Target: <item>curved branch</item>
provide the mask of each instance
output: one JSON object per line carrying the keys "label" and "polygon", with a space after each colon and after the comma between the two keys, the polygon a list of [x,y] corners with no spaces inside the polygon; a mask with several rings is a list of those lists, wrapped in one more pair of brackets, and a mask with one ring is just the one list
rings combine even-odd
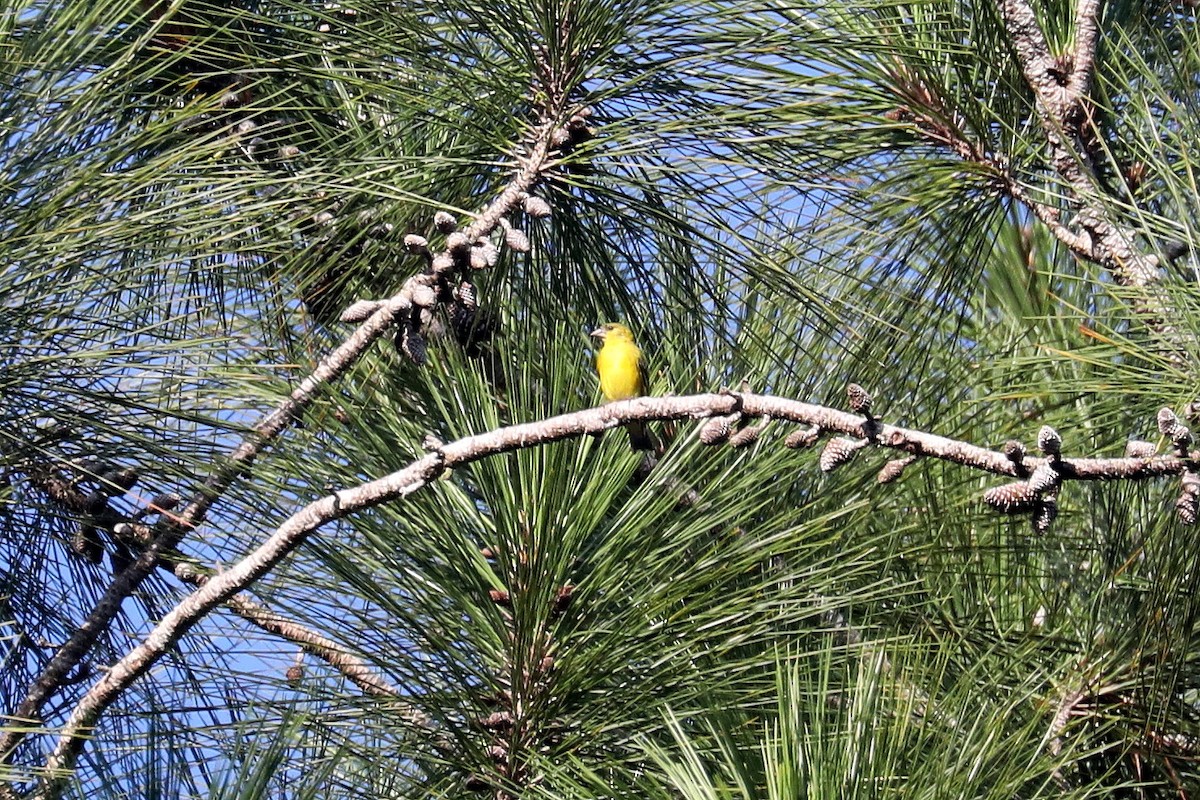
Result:
{"label": "curved branch", "polygon": [[[347,372],[379,337],[389,329],[401,313],[409,313],[414,306],[414,295],[422,289],[421,274],[409,278],[397,295],[375,304],[374,310],[343,343],[326,356],[284,401],[260,420],[237,448],[219,465],[180,513],[166,518],[156,526],[154,542],[112,579],[99,601],[30,686],[26,694],[11,716],[19,721],[35,721],[47,701],[75,669],[116,616],[125,598],[131,596],[186,534],[203,523],[211,506],[252,464],[259,453],[293,423],[312,402],[319,389]],[[506,215],[514,211],[545,169],[550,167],[556,116],[565,112],[560,107],[543,110],[542,118],[531,130],[521,146],[526,151],[515,174],[499,194],[464,231],[468,241],[490,234]],[[12,728],[0,738],[0,764],[9,763],[28,731],[24,726]]]}
{"label": "curved branch", "polygon": [[[1049,145],[1051,166],[1074,195],[1071,199],[1077,208],[1073,221],[1089,246],[1063,239],[1060,228],[1051,228],[1074,252],[1106,268],[1122,286],[1148,287],[1160,281],[1157,256],[1141,254],[1134,246],[1134,233],[1113,218],[1096,177],[1092,148],[1087,139],[1095,136],[1089,93],[1094,73],[1096,48],[1099,36],[1099,0],[1079,0],[1076,17],[1075,50],[1065,62],[1054,56],[1028,0],[999,0],[1003,19],[1026,80],[1035,95],[1043,131]],[[1143,313],[1154,328],[1162,329],[1165,304],[1159,296],[1144,298]]]}
{"label": "curved branch", "polygon": [[[316,632],[261,605],[247,595],[237,594],[225,602],[227,608],[250,623],[297,645],[334,668],[368,695],[402,699],[401,691],[372,669],[360,658],[335,641]],[[36,471],[30,477],[31,483],[44,492],[57,504],[77,514],[86,514],[88,510],[88,496],[69,482],[53,474]],[[111,518],[97,519],[96,525],[110,531],[115,538],[134,549],[146,548],[153,540],[154,528],[110,511]],[[194,564],[173,553],[162,555],[158,563],[159,568],[196,587],[203,586],[210,578],[210,573],[197,569]],[[399,712],[402,719],[418,727],[432,728],[432,721],[412,707],[404,707]]]}
{"label": "curved branch", "polygon": [[768,417],[811,425],[820,432],[834,432],[863,437],[878,446],[939,459],[999,475],[1018,476],[1031,473],[1043,465],[1054,464],[1062,480],[1141,479],[1180,474],[1192,464],[1192,457],[1166,456],[1102,459],[1047,457],[1019,457],[921,431],[885,424],[869,416],[789,399],[753,394],[712,393],[689,396],[636,398],[466,437],[437,448],[403,469],[373,481],[323,497],[290,517],[256,550],[224,572],[213,577],[172,609],[141,643],[116,664],[84,694],[62,730],[58,744],[46,764],[48,777],[39,788],[39,798],[56,798],[61,777],[73,767],[86,740],[86,734],[112,702],[155,663],[200,619],[269,571],[321,525],[367,508],[406,496],[436,481],[443,472],[493,455],[603,431],[629,422],[694,418],[727,418],[733,415]]}

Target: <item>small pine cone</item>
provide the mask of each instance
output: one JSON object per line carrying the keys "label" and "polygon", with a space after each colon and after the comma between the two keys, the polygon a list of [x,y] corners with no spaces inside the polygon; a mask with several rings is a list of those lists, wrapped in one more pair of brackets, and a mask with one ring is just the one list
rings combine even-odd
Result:
{"label": "small pine cone", "polygon": [[784,442],[785,446],[790,449],[804,449],[813,446],[820,436],[821,430],[819,426],[813,425],[805,429],[800,429],[793,432],[787,436]]}
{"label": "small pine cone", "polygon": [[737,422],[740,418],[740,414],[734,414],[710,418],[702,424],[699,434],[700,441],[706,445],[713,446],[720,444],[728,438]]}
{"label": "small pine cone", "polygon": [[1179,423],[1177,416],[1168,408],[1164,407],[1158,411],[1156,418],[1158,429],[1162,435],[1169,437],[1172,428]]}
{"label": "small pine cone", "polygon": [[472,270],[482,270],[488,268],[487,259],[481,248],[473,247],[470,252],[469,263]]}
{"label": "small pine cone", "polygon": [[100,476],[100,490],[106,494],[113,497],[122,495],[135,485],[139,477],[138,471],[132,468],[127,467],[107,471]]}
{"label": "small pine cone", "polygon": [[279,148],[277,155],[280,160],[289,160],[298,157],[302,151],[298,146],[292,145],[284,145]]}
{"label": "small pine cone", "polygon": [[483,255],[486,267],[494,267],[498,261],[499,257],[499,252],[495,245],[489,240],[483,239],[476,245],[476,249]]}
{"label": "small pine cone", "polygon": [[1061,478],[1058,472],[1048,462],[1043,462],[1036,467],[1029,479],[1028,484],[1030,489],[1037,494],[1041,494],[1055,487],[1061,482]]}
{"label": "small pine cone", "polygon": [[902,475],[906,467],[916,461],[917,456],[909,456],[902,458],[888,461],[880,471],[877,477],[878,483],[883,484],[887,484],[895,481]]}
{"label": "small pine cone", "polygon": [[1197,519],[1198,505],[1198,500],[1197,495],[1185,492],[1179,496],[1175,505],[1178,517],[1183,524],[1190,526],[1195,524]]}
{"label": "small pine cone", "polygon": [[413,254],[428,252],[428,242],[425,237],[415,234],[409,234],[403,237],[403,245],[406,251]]}
{"label": "small pine cone", "polygon": [[427,357],[427,343],[424,336],[415,324],[409,324],[398,328],[395,341],[397,348],[413,362],[419,366],[424,365]]}
{"label": "small pine cone", "polygon": [[437,291],[435,287],[436,276],[422,274],[411,277],[406,283],[406,292],[413,306],[422,309],[430,309],[436,306],[437,300]]}
{"label": "small pine cone", "polygon": [[1186,451],[1186,449],[1191,443],[1193,439],[1190,429],[1185,425],[1180,422],[1170,427],[1166,434],[1177,448]]}
{"label": "small pine cone", "polygon": [[515,252],[526,253],[530,251],[531,245],[528,237],[522,230],[515,228],[508,228],[505,233],[505,245]]}
{"label": "small pine cone", "polygon": [[457,220],[453,215],[445,211],[438,211],[434,217],[434,224],[439,231],[444,234],[449,234],[454,232],[457,228]]}
{"label": "small pine cone", "polygon": [[1040,450],[1047,455],[1052,456],[1056,456],[1060,454],[1062,441],[1060,436],[1057,431],[1048,425],[1043,425],[1038,433],[1037,440],[1037,445]]}
{"label": "small pine cone", "polygon": [[183,501],[183,497],[179,494],[175,492],[165,492],[156,495],[150,500],[146,507],[141,509],[131,516],[134,521],[139,521],[149,515],[162,513],[170,511],[179,506]]}
{"label": "small pine cone", "polygon": [[454,261],[452,257],[449,253],[439,253],[433,257],[431,264],[432,271],[439,275],[447,273],[453,270],[454,266]]}
{"label": "small pine cone", "polygon": [[1189,470],[1184,472],[1181,483],[1181,492],[1176,504],[1176,510],[1181,521],[1188,526],[1196,523],[1198,506],[1200,502],[1200,474]]}
{"label": "small pine cone", "polygon": [[851,461],[857,452],[866,444],[866,440],[856,440],[843,437],[836,437],[828,441],[823,449],[819,458],[819,467],[822,472],[829,472]]}
{"label": "small pine cone", "polygon": [[503,607],[511,607],[511,598],[509,592],[505,590],[495,589],[491,589],[488,594],[492,602],[497,605]]}
{"label": "small pine cone", "polygon": [[870,414],[872,405],[872,397],[861,385],[854,383],[850,383],[847,387],[847,394],[849,406],[853,412],[868,415]]}
{"label": "small pine cone", "polygon": [[1058,514],[1057,498],[1053,495],[1049,495],[1041,499],[1035,506],[1031,522],[1034,532],[1038,534],[1044,534],[1048,531]]}
{"label": "small pine cone", "polygon": [[567,130],[570,136],[570,143],[573,145],[581,144],[595,137],[595,130],[587,124],[586,118],[577,115],[570,118],[567,124]]}
{"label": "small pine cone", "polygon": [[551,216],[552,210],[550,205],[543,199],[533,195],[531,195],[524,200],[523,207],[525,213],[534,218],[546,218]]}
{"label": "small pine cone", "polygon": [[551,612],[552,616],[556,616],[560,615],[568,609],[572,602],[575,588],[573,584],[568,583],[563,585],[557,592],[552,604]]}
{"label": "small pine cone", "polygon": [[100,564],[103,559],[104,549],[96,528],[92,525],[82,522],[77,525],[70,543],[71,553],[84,558],[93,564]]}
{"label": "small pine cone", "polygon": [[477,306],[477,294],[476,287],[470,281],[461,281],[455,292],[458,301],[465,309],[475,309]]}
{"label": "small pine cone", "polygon": [[452,252],[465,252],[470,246],[470,242],[464,233],[456,231],[447,235],[446,243],[447,249]]}
{"label": "small pine cone", "polygon": [[334,214],[328,211],[322,211],[312,216],[312,220],[316,225],[324,227],[332,224],[336,219]]}
{"label": "small pine cone", "polygon": [[304,677],[304,669],[302,665],[295,664],[288,667],[285,674],[286,682],[293,688],[300,684]]}
{"label": "small pine cone", "polygon": [[421,448],[427,452],[439,452],[444,448],[445,442],[438,437],[432,434],[428,434],[422,438]]}
{"label": "small pine cone", "polygon": [[1016,440],[1007,440],[1001,450],[1007,458],[1012,462],[1016,464],[1021,464],[1026,454],[1026,448],[1022,443]]}
{"label": "small pine cone", "polygon": [[86,512],[92,515],[97,515],[103,513],[107,508],[110,495],[106,492],[97,490],[90,493],[85,497],[84,504]]}
{"label": "small pine cone", "polygon": [[339,318],[341,322],[348,323],[356,323],[364,321],[372,315],[381,305],[380,301],[370,300],[359,300],[343,311]]}
{"label": "small pine cone", "polygon": [[1033,510],[1038,501],[1038,494],[1034,492],[1027,482],[1021,481],[994,487],[986,491],[983,496],[984,502],[993,508],[1004,513],[1011,514],[1025,513]]}
{"label": "small pine cone", "polygon": [[555,149],[559,149],[568,144],[571,140],[571,133],[565,128],[559,127],[552,132],[550,142],[551,146]]}
{"label": "small pine cone", "polygon": [[169,511],[175,509],[183,501],[183,497],[179,494],[175,492],[165,492],[156,495],[152,498],[149,505],[155,509],[161,511]]}
{"label": "small pine cone", "polygon": [[729,446],[733,448],[740,448],[748,446],[757,441],[761,434],[766,428],[766,421],[756,425],[748,426],[731,434],[729,438]]}
{"label": "small pine cone", "polygon": [[1126,443],[1124,455],[1128,458],[1152,458],[1156,453],[1157,447],[1152,443],[1139,440],[1131,440]]}

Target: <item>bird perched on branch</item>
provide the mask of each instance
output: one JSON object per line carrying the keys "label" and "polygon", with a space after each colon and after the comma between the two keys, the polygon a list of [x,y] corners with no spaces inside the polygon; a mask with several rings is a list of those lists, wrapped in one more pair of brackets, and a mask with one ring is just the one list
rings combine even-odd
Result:
{"label": "bird perched on branch", "polygon": [[[645,395],[647,391],[647,375],[645,359],[629,328],[619,323],[604,323],[589,334],[601,340],[603,344],[597,354],[596,366],[603,395],[610,401],[622,400]],[[630,439],[630,445],[633,450],[654,450],[654,442],[643,422],[629,422],[625,427]]]}

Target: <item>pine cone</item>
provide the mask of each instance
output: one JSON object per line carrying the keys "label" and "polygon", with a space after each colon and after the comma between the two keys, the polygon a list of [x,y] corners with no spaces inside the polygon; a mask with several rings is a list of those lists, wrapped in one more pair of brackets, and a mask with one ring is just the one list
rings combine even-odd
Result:
{"label": "pine cone", "polygon": [[1026,513],[1033,510],[1038,500],[1038,494],[1030,487],[1028,482],[1022,481],[1007,484],[987,490],[984,494],[983,498],[986,503],[993,508],[1004,513],[1011,514]]}
{"label": "pine cone", "polygon": [[444,211],[438,211],[434,217],[434,223],[438,230],[444,234],[449,234],[454,232],[457,228],[457,221],[455,217],[449,213]]}
{"label": "pine cone", "polygon": [[822,472],[829,472],[851,461],[859,449],[865,446],[866,442],[862,440],[856,440],[843,437],[836,437],[827,442],[819,458],[819,467]]}
{"label": "pine cone", "polygon": [[1176,504],[1176,509],[1180,519],[1186,526],[1195,524],[1197,517],[1198,504],[1200,504],[1200,475],[1189,470],[1184,472],[1181,482],[1181,492]]}
{"label": "pine cone", "polygon": [[748,426],[730,435],[729,440],[729,446],[733,448],[740,448],[748,446],[756,442],[766,427],[766,421],[757,425]]}
{"label": "pine cone", "polygon": [[523,207],[525,213],[534,218],[546,218],[552,215],[552,211],[551,206],[543,199],[539,197],[531,195],[524,200]]}
{"label": "pine cone", "polygon": [[887,484],[893,482],[901,477],[906,467],[916,461],[917,457],[912,455],[902,458],[888,461],[880,471],[877,476],[878,483],[883,484]]}
{"label": "pine cone", "polygon": [[1057,500],[1054,495],[1049,495],[1041,500],[1035,507],[1032,519],[1033,530],[1038,534],[1045,534],[1049,529],[1058,514]]}
{"label": "pine cone", "polygon": [[1021,464],[1026,454],[1026,448],[1020,441],[1014,440],[1007,440],[1001,450],[1012,463]]}
{"label": "pine cone", "polygon": [[821,431],[818,426],[813,425],[808,428],[796,430],[787,436],[784,442],[785,446],[790,449],[801,449],[810,447],[815,444],[820,435]]}
{"label": "pine cone", "polygon": [[1170,436],[1170,432],[1173,427],[1179,423],[1177,416],[1168,408],[1164,407],[1158,411],[1156,419],[1158,428],[1161,434],[1165,436]]}
{"label": "pine cone", "polygon": [[1126,444],[1124,456],[1130,458],[1148,458],[1153,457],[1156,453],[1157,447],[1152,443],[1139,440],[1129,440]]}
{"label": "pine cone", "polygon": [[1178,516],[1182,523],[1190,526],[1195,524],[1197,519],[1198,505],[1198,498],[1196,494],[1185,492],[1179,496],[1175,505]]}
{"label": "pine cone", "polygon": [[1062,440],[1057,431],[1048,425],[1043,425],[1038,433],[1037,440],[1038,448],[1047,455],[1052,456],[1056,456],[1060,455],[1061,451]]}
{"label": "pine cone", "polygon": [[705,445],[714,446],[724,442],[729,436],[740,415],[735,414],[710,418],[702,424],[699,434],[700,441]]}
{"label": "pine cone", "polygon": [[1057,486],[1060,482],[1061,478],[1059,474],[1049,463],[1043,462],[1036,467],[1029,479],[1028,484],[1030,489],[1039,495]]}
{"label": "pine cone", "polygon": [[509,228],[505,233],[505,243],[512,251],[523,253],[529,252],[531,248],[530,241],[524,231],[516,228]]}
{"label": "pine cone", "polygon": [[395,338],[396,347],[414,363],[420,366],[425,364],[427,356],[427,343],[425,338],[413,322],[398,328]]}
{"label": "pine cone", "polygon": [[847,387],[847,394],[849,406],[853,412],[868,415],[870,414],[872,405],[872,397],[861,385],[854,383],[850,383]]}
{"label": "pine cone", "polygon": [[125,467],[104,472],[100,477],[100,491],[110,496],[121,496],[135,485],[139,477],[139,473],[136,469]]}
{"label": "pine cone", "polygon": [[84,558],[94,564],[100,564],[104,555],[103,544],[99,537],[97,530],[94,526],[81,521],[76,527],[70,542],[71,553]]}

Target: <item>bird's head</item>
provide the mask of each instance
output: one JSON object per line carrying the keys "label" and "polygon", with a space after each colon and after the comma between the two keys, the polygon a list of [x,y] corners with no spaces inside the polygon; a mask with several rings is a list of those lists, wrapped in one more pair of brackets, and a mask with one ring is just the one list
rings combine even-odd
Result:
{"label": "bird's head", "polygon": [[613,340],[633,342],[633,335],[631,330],[626,326],[620,323],[604,323],[589,333],[590,335],[604,341]]}

